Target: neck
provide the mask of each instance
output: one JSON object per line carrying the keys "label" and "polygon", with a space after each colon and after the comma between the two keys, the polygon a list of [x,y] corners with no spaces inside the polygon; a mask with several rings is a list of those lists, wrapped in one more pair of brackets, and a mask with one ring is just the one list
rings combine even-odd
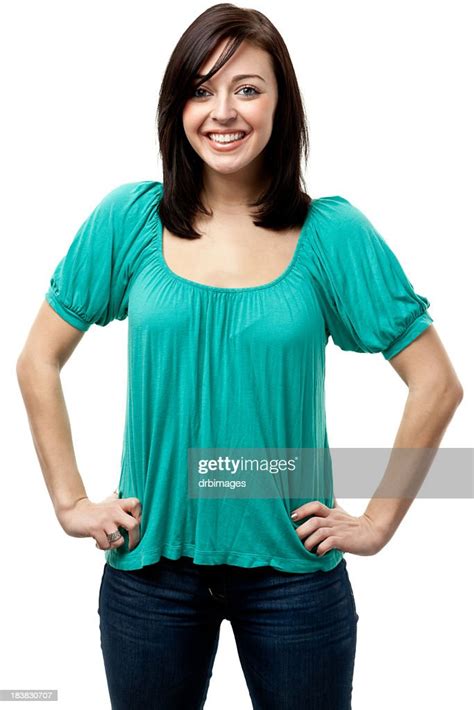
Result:
{"label": "neck", "polygon": [[204,174],[203,181],[202,200],[207,209],[212,209],[213,213],[232,216],[249,215],[249,203],[255,200],[257,196],[265,190],[269,181],[256,176],[252,177],[242,172],[231,174],[224,174],[207,170]]}

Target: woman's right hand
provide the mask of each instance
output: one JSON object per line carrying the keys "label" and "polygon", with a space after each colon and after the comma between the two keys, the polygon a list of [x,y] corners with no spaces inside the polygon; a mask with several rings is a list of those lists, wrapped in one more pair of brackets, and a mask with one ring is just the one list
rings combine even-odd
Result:
{"label": "woman's right hand", "polygon": [[96,548],[104,550],[120,547],[125,541],[122,535],[115,541],[111,543],[107,540],[107,535],[117,530],[119,526],[125,528],[128,532],[130,552],[138,545],[140,537],[141,507],[140,501],[135,497],[119,499],[116,490],[112,495],[97,503],[91,502],[88,497],[77,500],[73,507],[58,514],[58,520],[66,533],[74,537],[93,537],[96,541]]}

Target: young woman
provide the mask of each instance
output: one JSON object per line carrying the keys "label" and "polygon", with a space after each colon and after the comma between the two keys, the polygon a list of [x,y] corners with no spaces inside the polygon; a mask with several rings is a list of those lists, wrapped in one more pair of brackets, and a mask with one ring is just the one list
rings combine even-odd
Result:
{"label": "young woman", "polygon": [[[311,199],[302,188],[300,160],[308,145],[303,105],[291,60],[281,35],[261,12],[220,3],[202,13],[180,37],[164,74],[157,115],[164,179],[121,184],[106,195],[83,223],[52,276],[46,299],[19,362],[18,372],[48,487],[61,525],[69,535],[93,537],[106,557],[99,595],[101,643],[113,709],[204,707],[223,618],[230,620],[253,707],[268,710],[314,709],[345,710],[350,709],[358,617],[344,554],[374,555],[389,541],[407,509],[399,499],[372,499],[364,515],[350,516],[333,498],[330,458],[321,467],[317,452],[328,452],[324,399],[325,347],[329,336],[344,350],[383,354],[416,395],[408,400],[396,447],[436,447],[462,396],[462,388],[431,323],[428,300],[416,293],[392,250],[361,211],[340,195]],[[91,324],[104,325],[129,317],[129,370],[127,412],[121,474],[116,493],[98,504],[90,500],[78,473],[58,379],[39,389],[31,362],[47,357],[59,371]],[[31,390],[45,392],[40,407]]]}

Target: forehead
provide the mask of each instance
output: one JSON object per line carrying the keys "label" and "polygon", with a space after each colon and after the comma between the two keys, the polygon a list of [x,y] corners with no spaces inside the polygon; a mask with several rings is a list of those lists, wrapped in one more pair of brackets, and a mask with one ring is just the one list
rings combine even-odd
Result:
{"label": "forehead", "polygon": [[[246,73],[251,74],[259,74],[268,81],[271,77],[272,72],[271,57],[266,51],[244,40],[234,54],[224,65],[211,79],[213,82],[230,80],[236,74]],[[202,64],[199,69],[199,72],[202,76],[210,71],[228,44],[228,39],[219,45],[214,50]]]}

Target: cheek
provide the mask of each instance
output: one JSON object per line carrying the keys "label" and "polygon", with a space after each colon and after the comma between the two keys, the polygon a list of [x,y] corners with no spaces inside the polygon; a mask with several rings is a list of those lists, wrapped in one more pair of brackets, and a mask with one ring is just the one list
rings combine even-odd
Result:
{"label": "cheek", "polygon": [[185,132],[191,134],[197,131],[202,122],[202,118],[200,115],[200,113],[192,103],[187,103],[189,104],[185,104],[182,114],[182,119],[183,125]]}
{"label": "cheek", "polygon": [[245,114],[245,117],[254,128],[264,131],[271,131],[273,119],[274,106],[273,102],[261,100],[253,106],[249,106]]}

